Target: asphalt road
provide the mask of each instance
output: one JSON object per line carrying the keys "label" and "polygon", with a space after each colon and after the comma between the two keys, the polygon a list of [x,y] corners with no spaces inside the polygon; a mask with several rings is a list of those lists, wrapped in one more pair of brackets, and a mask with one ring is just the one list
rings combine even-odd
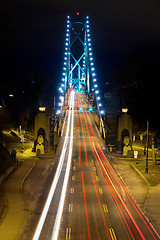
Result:
{"label": "asphalt road", "polygon": [[[73,102],[73,96],[69,103],[73,109],[67,111],[65,125],[63,135],[63,143],[61,148],[62,154],[61,153],[58,167],[55,175],[42,213],[35,232],[33,239],[62,239],[83,240],[88,239],[90,240],[99,239],[103,240],[108,239],[120,239],[124,240],[133,239],[159,239],[158,235],[149,221],[145,216],[113,169],[109,162],[105,146],[95,126],[92,115],[87,109],[87,104],[84,95],[80,93],[75,93]],[[79,106],[83,107],[83,111],[77,110]],[[56,182],[57,175],[58,177]]]}

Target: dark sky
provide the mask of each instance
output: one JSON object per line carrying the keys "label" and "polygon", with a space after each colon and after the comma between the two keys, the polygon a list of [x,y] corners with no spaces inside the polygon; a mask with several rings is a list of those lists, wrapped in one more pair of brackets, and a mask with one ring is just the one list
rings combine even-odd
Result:
{"label": "dark sky", "polygon": [[145,52],[154,56],[159,53],[160,45],[160,0],[133,0],[135,1],[121,0],[90,1],[84,0],[79,1],[67,0],[26,0],[20,1],[16,0],[12,1],[5,0],[1,0],[0,9],[0,26],[1,30],[0,49],[0,73],[5,81],[15,82],[29,79],[34,80],[36,74],[39,72],[51,79],[54,86],[54,90],[59,87],[57,85],[61,79],[61,75],[63,62],[64,44],[64,40],[66,25],[66,15],[72,16],[78,11],[81,17],[90,16],[90,24],[94,57],[99,81],[106,81],[114,71],[114,65],[120,63],[124,56],[144,48]]}

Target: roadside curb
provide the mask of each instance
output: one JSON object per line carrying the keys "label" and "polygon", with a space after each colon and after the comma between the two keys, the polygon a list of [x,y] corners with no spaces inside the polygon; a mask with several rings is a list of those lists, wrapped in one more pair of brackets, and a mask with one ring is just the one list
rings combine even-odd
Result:
{"label": "roadside curb", "polygon": [[145,177],[143,175],[133,164],[132,162],[131,165],[134,169],[143,179],[147,185],[150,192],[151,187],[149,183]]}
{"label": "roadside curb", "polygon": [[16,165],[13,166],[8,169],[7,170],[6,172],[1,175],[0,180],[0,185],[9,175],[9,174],[13,172],[13,170],[18,166]]}

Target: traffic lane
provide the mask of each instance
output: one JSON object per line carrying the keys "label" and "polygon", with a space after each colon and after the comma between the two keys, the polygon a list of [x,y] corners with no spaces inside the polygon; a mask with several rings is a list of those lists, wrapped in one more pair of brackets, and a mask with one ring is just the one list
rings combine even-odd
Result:
{"label": "traffic lane", "polygon": [[[106,237],[106,235],[103,236],[107,228],[106,225],[106,221],[104,216],[103,211],[107,212],[105,203],[102,208],[100,201],[99,202],[101,211],[98,211],[97,204],[98,203],[94,204],[94,202],[98,201],[96,194],[93,198],[93,194],[90,193],[90,191],[95,192],[93,182],[91,176],[89,174],[90,170],[90,166],[86,166],[86,161],[85,157],[86,149],[87,147],[87,159],[89,163],[93,168],[92,155],[92,149],[87,131],[84,117],[82,112],[78,112],[78,120],[81,124],[80,126],[82,130],[81,145],[81,153],[82,161],[81,166],[73,166],[74,172],[76,169],[76,174],[73,179],[76,180],[78,175],[78,184],[73,188],[79,202],[80,198],[82,200],[78,203],[72,196],[74,203],[74,208],[72,202],[70,210],[74,213],[68,216],[72,215],[73,219],[68,225],[72,226],[72,239],[82,238],[83,236],[85,240],[88,233],[88,238],[96,239],[100,239],[100,237]],[[87,186],[85,191],[84,175],[89,176],[90,182],[86,178]],[[74,150],[78,149],[77,150],[77,158],[79,158],[78,153],[79,146],[77,142],[76,147],[74,143]],[[88,172],[85,175],[81,169],[86,169],[84,170]],[[90,224],[92,229],[92,235],[90,232]],[[77,226],[79,226],[79,229],[83,229],[83,231],[78,230]],[[89,205],[87,208],[88,200],[89,198]],[[75,222],[77,216],[79,216],[77,221]],[[102,228],[102,224],[104,225],[104,229]],[[67,227],[67,234],[69,231]],[[82,189],[83,191],[83,197],[82,194]],[[83,175],[83,177],[79,175]],[[77,193],[76,188],[78,191]],[[76,229],[76,231],[73,230]],[[98,221],[97,219],[98,216]]]}
{"label": "traffic lane", "polygon": [[[121,212],[121,216],[122,215],[125,222],[127,230],[130,234],[133,237],[142,237],[142,240],[145,235],[146,238],[150,239],[151,237],[154,238],[154,233],[153,235],[152,230],[149,229],[147,225],[147,221],[146,223],[144,218],[143,220],[143,214],[139,208],[135,203],[131,196],[128,195],[128,204],[126,205],[123,200],[124,194],[126,194],[127,193],[123,187],[122,189],[122,185],[118,186],[119,187],[120,187],[118,191],[116,189],[116,194],[115,194],[116,198],[118,196],[118,201],[119,201],[118,205],[122,205],[124,213]],[[114,179],[114,185],[113,183],[114,189],[117,183],[115,180],[117,180],[117,177],[114,173],[114,176],[111,181],[113,182]],[[130,222],[129,224],[125,221],[129,216]],[[94,137],[95,143],[100,148],[98,143],[97,142],[97,141]],[[139,228],[138,224],[141,224],[142,228],[142,229]],[[109,171],[113,172],[111,168],[110,167]],[[110,179],[110,177],[108,174],[107,178]],[[135,212],[137,212],[137,215],[135,215]],[[133,236],[132,232],[134,232],[134,236]],[[89,130],[88,133],[89,135]],[[101,153],[101,148],[100,151]],[[104,180],[106,181],[105,178]],[[118,181],[119,183],[119,178]],[[132,206],[130,206],[131,204]],[[131,209],[129,208],[131,207]],[[142,235],[144,234],[144,236]],[[117,196],[116,195],[117,194]]]}
{"label": "traffic lane", "polygon": [[[88,237],[90,237],[89,230],[88,230],[89,223],[87,224]],[[83,136],[84,136],[83,125],[82,125],[83,124],[81,120],[81,127],[82,127]],[[87,204],[87,201],[85,200],[86,198],[84,197],[84,201],[86,204],[85,205]],[[89,219],[87,218],[87,213],[86,213],[86,219]],[[81,115],[80,115],[80,118],[81,118]],[[83,194],[85,191],[83,191]],[[85,212],[87,208],[85,209]],[[84,187],[83,189],[85,189]],[[87,125],[86,125],[87,126]],[[84,138],[84,137],[83,137]],[[83,140],[84,140],[84,139]],[[84,144],[85,145],[85,144]],[[87,152],[88,153],[88,152]],[[84,182],[84,181],[83,181]]]}
{"label": "traffic lane", "polygon": [[[87,167],[84,160],[81,167],[78,166],[78,161],[76,161],[73,166],[72,187],[71,186],[72,191],[70,193],[70,201],[68,211],[68,224],[67,226],[71,227],[72,231],[72,239],[101,239],[106,238],[106,230],[102,213],[98,204],[98,200],[96,194],[91,174],[91,170],[94,166],[91,160],[91,166]],[[75,146],[74,150],[77,147]],[[90,155],[87,156],[90,158]],[[78,151],[78,145],[77,148]]]}
{"label": "traffic lane", "polygon": [[[158,236],[152,227],[152,226],[132,197],[128,192],[127,190],[113,170],[109,163],[107,159],[105,159],[107,164],[101,168],[104,170],[105,176],[104,180],[106,183],[106,187],[108,187],[112,186],[111,194],[113,191],[114,193],[113,198],[113,202],[115,201],[116,202],[116,206],[120,206],[119,210],[119,214],[121,211],[121,215],[123,218],[124,223],[125,221],[125,226],[127,230],[132,237],[140,237],[146,239],[154,239]],[[101,149],[100,148],[98,144],[99,151],[102,153]],[[101,160],[99,157],[98,161],[101,162]],[[126,219],[130,219],[127,222]],[[104,164],[102,163],[100,167]],[[94,140],[96,140],[95,137]],[[102,156],[103,158],[103,153]]]}
{"label": "traffic lane", "polygon": [[[91,124],[89,122],[90,122],[90,120],[88,121],[88,115],[86,111],[84,115],[84,116],[87,128],[88,128],[88,125],[89,123],[90,125],[91,127]],[[93,146],[96,145],[97,145],[97,139],[94,138],[94,142],[91,138],[90,140],[93,148],[93,152],[95,147]],[[103,192],[102,188],[99,188],[100,192],[100,194],[103,194]],[[94,128],[90,127],[91,132],[93,133],[94,136],[94,134],[93,129]],[[121,223],[122,225],[122,222],[118,222],[118,226],[120,226]],[[88,130],[88,134],[90,137],[90,133],[89,129],[87,129]],[[118,211],[117,213],[116,211],[116,219],[117,217]],[[107,206],[105,203],[102,205]],[[124,227],[123,226],[120,227],[123,227],[122,229],[124,229]],[[96,170],[96,167],[93,168]],[[104,178],[103,181],[104,183]],[[122,235],[122,230],[121,233]],[[125,232],[124,235],[125,237]],[[111,229],[113,229],[112,227]],[[113,202],[112,203],[113,205]],[[113,219],[113,216],[112,217]]]}
{"label": "traffic lane", "polygon": [[[62,196],[61,191],[63,194],[62,187],[64,191],[64,176],[66,180],[66,171],[68,174],[68,165],[70,166],[70,153],[71,145],[72,141],[70,141],[70,130],[72,129],[73,121],[73,114],[71,111],[68,115],[67,122],[67,129],[64,140],[64,144],[61,148],[61,154],[58,165],[57,170],[48,195],[44,208],[39,221],[36,228],[33,239],[38,239],[41,234],[43,239],[43,235],[47,237],[51,237],[53,233],[52,231],[50,233],[50,227],[48,227],[45,230],[45,226],[51,226],[52,230],[54,229],[55,223],[54,223],[56,220],[56,227],[57,225],[57,215],[61,220],[61,211],[57,212],[57,208],[58,210],[60,205],[59,203],[62,198]],[[54,207],[52,211],[52,206],[54,206],[56,210],[56,218],[55,220],[54,211]],[[50,215],[52,216],[52,222],[51,224]],[[70,100],[73,100],[73,96],[72,94],[72,99]],[[53,201],[56,199],[56,202]],[[72,131],[71,134],[72,136]]]}
{"label": "traffic lane", "polygon": [[56,216],[58,207],[61,194],[62,188],[63,183],[66,169],[66,165],[68,157],[68,149],[65,156],[65,158],[64,163],[62,168],[60,176],[56,187],[55,192],[52,199],[51,203],[49,207],[45,221],[40,235],[39,240],[44,239],[51,239],[53,228],[55,221]]}

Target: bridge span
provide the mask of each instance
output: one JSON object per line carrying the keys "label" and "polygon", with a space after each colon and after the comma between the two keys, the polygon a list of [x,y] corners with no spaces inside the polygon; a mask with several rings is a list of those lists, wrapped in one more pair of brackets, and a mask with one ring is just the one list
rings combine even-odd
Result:
{"label": "bridge span", "polygon": [[90,239],[121,239],[125,240],[132,239],[159,239],[158,234],[152,225],[136,203],[124,184],[116,174],[110,163],[109,155],[104,142],[100,135],[93,119],[92,114],[89,110],[90,105],[87,103],[85,94],[71,90],[69,95],[68,106],[65,111],[65,117],[64,126],[57,153],[58,155],[58,165],[42,212],[33,236],[32,240],[53,239],[51,240],[62,239],[70,239],[75,240]]}

